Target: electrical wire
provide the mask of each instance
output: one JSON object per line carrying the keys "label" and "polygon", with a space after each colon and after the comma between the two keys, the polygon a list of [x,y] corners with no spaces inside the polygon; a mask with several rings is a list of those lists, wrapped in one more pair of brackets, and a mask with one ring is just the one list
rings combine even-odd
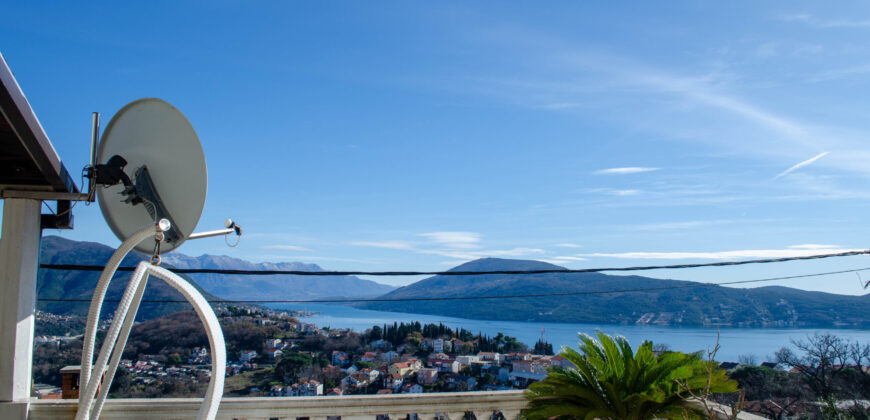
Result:
{"label": "electrical wire", "polygon": [[[413,271],[384,271],[378,272],[356,271],[310,271],[288,270],[248,270],[191,268],[173,268],[172,272],[187,274],[223,274],[246,275],[289,275],[312,276],[333,276],[354,275],[387,276],[438,275],[445,276],[502,274],[521,275],[559,273],[588,273],[610,271],[641,271],[663,269],[678,269],[729,266],[770,263],[804,260],[810,260],[870,254],[870,250],[860,250],[829,254],[818,254],[814,255],[764,259],[733,261],[724,261],[708,263],[668,265],[598,268],[572,269],[513,270],[467,271],[439,271],[435,272]],[[82,271],[102,271],[105,267],[97,265],[56,264],[41,264],[39,268]],[[119,267],[117,271],[133,271],[135,267]]]}
{"label": "electrical wire", "polygon": [[[630,293],[717,286],[754,283],[812,277],[857,272],[870,270],[870,267],[829,272],[746,280],[733,281],[714,283],[694,283],[668,286],[622,289],[567,292],[484,296],[459,296],[437,297],[401,298],[383,298],[329,299],[305,300],[287,299],[247,300],[209,300],[210,303],[250,303],[254,304],[271,303],[351,303],[384,302],[437,301],[481,300],[527,298],[609,294],[624,293]],[[90,302],[90,299],[39,298],[39,302]],[[157,299],[155,300],[142,300],[141,303],[186,303],[186,300]],[[119,302],[116,300],[108,300],[104,302]]]}

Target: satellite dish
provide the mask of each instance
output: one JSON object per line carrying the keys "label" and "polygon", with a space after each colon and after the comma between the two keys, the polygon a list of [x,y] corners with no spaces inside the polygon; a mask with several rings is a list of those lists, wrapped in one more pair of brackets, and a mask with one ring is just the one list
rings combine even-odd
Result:
{"label": "satellite dish", "polygon": [[[163,100],[155,98],[144,98],[129,103],[114,115],[105,129],[97,151],[97,161],[102,163],[97,173],[97,183],[110,186],[98,189],[98,199],[101,211],[113,232],[122,242],[147,225],[154,225],[159,219],[168,219],[171,223],[171,229],[164,233],[164,240],[160,243],[159,254],[171,251],[183,243],[194,230],[201,216],[207,192],[207,169],[202,146],[194,129],[185,116],[174,106]],[[155,241],[147,240],[138,244],[135,249],[148,255],[155,251]]]}

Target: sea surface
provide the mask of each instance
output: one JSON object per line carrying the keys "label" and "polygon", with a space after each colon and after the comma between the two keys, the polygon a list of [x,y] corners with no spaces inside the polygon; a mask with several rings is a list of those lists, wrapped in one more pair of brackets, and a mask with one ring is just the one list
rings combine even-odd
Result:
{"label": "sea surface", "polygon": [[[346,306],[323,304],[275,304],[269,306],[276,309],[312,311],[318,314],[300,320],[320,327],[347,328],[360,332],[377,325],[391,324],[397,322],[441,323],[453,329],[464,328],[470,332],[494,336],[499,332],[514,337],[531,347],[543,335],[545,340],[553,344],[556,351],[563,346],[576,347],[578,332],[594,335],[598,329],[612,335],[617,334],[626,337],[634,348],[645,340],[668,345],[671,349],[685,352],[706,351],[717,344],[717,331],[715,327],[704,328],[621,325],[599,325],[593,324],[478,320],[432,315],[364,310]],[[783,328],[719,328],[719,346],[716,361],[737,361],[740,355],[754,355],[758,363],[772,359],[775,352],[784,346],[789,346],[792,339],[799,340],[815,333],[830,333],[863,343],[870,343],[870,329],[805,329]]]}

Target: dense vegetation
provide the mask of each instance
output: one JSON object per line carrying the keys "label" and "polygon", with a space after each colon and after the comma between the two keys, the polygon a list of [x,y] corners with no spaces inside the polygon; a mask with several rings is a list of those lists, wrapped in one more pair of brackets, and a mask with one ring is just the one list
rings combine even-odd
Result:
{"label": "dense vegetation", "polygon": [[[421,338],[454,338],[467,343],[468,348],[456,350],[468,353],[475,349],[479,351],[508,353],[526,350],[525,345],[519,342],[516,338],[499,333],[493,337],[478,333],[477,336],[464,328],[455,330],[440,324],[430,323],[422,326],[420,322],[415,322],[406,324],[403,322],[390,325],[385,324],[383,327],[375,326],[367,333],[368,340],[373,341],[382,339],[396,345],[410,340],[411,344],[419,346]],[[552,345],[548,345],[550,350],[552,355]]]}
{"label": "dense vegetation", "polygon": [[638,420],[657,418],[681,418],[691,412],[698,416],[706,414],[703,406],[687,404],[687,400],[696,397],[705,397],[713,393],[728,393],[737,391],[737,383],[726,377],[725,371],[713,368],[714,362],[701,360],[700,354],[687,354],[679,352],[666,352],[657,356],[650,341],[641,344],[635,353],[624,337],[614,337],[599,331],[596,339],[581,333],[579,351],[567,347],[560,354],[574,365],[570,368],[556,366],[552,367],[547,378],[531,385],[527,394],[529,408],[523,415],[529,419],[548,419],[553,418],[588,419],[592,418]]}

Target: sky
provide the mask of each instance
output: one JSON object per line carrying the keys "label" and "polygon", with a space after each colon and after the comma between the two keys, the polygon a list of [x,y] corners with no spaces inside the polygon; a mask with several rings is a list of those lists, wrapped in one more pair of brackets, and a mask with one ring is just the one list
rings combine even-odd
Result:
{"label": "sky", "polygon": [[[274,2],[10,2],[0,0],[0,49],[67,168],[75,175],[88,161],[91,111],[101,111],[104,125],[121,106],[140,97],[160,97],[186,113],[201,139],[208,164],[208,198],[197,230],[213,230],[229,216],[245,228],[239,246],[229,249],[219,237],[186,242],[178,251],[189,255],[220,254],[256,261],[301,261],[336,270],[443,270],[480,257],[536,259],[571,268],[689,263],[823,253],[866,248],[870,143],[870,4],[798,2],[628,2],[617,5],[592,2]],[[643,272],[650,276],[712,282],[756,279],[870,267],[870,260],[865,256],[816,261],[724,268]],[[75,230],[45,232],[73,239],[119,245],[95,205],[74,208]],[[767,283],[835,293],[862,294],[870,271]],[[396,286],[414,278],[375,279]]]}

